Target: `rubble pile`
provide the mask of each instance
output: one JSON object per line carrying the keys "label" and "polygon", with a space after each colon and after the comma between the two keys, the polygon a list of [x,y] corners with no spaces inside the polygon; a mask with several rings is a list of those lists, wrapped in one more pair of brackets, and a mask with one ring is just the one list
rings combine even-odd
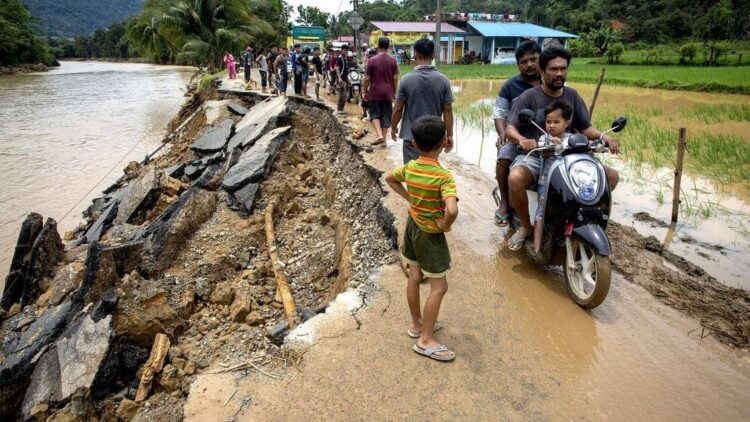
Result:
{"label": "rubble pile", "polygon": [[[141,163],[129,163],[123,177],[90,204],[79,227],[60,238],[55,221],[31,212],[23,224],[0,304],[0,420],[171,420],[181,418],[184,400],[196,373],[260,360],[277,350],[287,329],[273,271],[284,270],[303,319],[316,315],[340,292],[355,287],[365,297],[375,288],[367,281],[375,268],[396,258],[393,218],[381,205],[380,175],[364,164],[347,132],[326,106],[297,98],[273,98],[249,92],[215,91],[182,113],[161,155]],[[266,242],[263,211],[273,199],[279,262],[272,264]]]}

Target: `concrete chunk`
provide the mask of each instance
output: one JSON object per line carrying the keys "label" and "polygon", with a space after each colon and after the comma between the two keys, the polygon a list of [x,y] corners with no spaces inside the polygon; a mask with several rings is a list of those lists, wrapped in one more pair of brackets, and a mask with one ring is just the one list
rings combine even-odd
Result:
{"label": "concrete chunk", "polygon": [[199,153],[207,154],[214,153],[223,149],[226,145],[227,141],[231,134],[234,121],[230,119],[225,119],[220,125],[209,128],[201,134],[197,141],[191,145],[191,149]]}
{"label": "concrete chunk", "polygon": [[230,103],[226,106],[229,112],[239,116],[244,116],[248,113],[248,109],[238,103]]}
{"label": "concrete chunk", "polygon": [[248,213],[252,213],[254,209],[255,202],[259,188],[260,187],[259,183],[250,183],[245,186],[234,193],[233,196],[239,204],[241,204]]}
{"label": "concrete chunk", "polygon": [[114,224],[131,223],[133,218],[138,210],[149,206],[156,194],[159,186],[160,174],[155,167],[150,167],[141,174],[138,178],[131,182],[118,207],[117,216],[114,220]]}

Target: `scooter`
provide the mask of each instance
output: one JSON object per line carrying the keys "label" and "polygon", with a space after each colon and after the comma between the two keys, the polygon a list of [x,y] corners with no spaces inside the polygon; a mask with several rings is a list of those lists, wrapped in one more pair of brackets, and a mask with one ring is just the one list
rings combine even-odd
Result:
{"label": "scooter", "polygon": [[[537,264],[543,265],[554,264],[563,266],[566,290],[571,298],[580,306],[587,309],[595,308],[605,300],[611,283],[611,246],[605,231],[610,217],[611,205],[611,193],[602,163],[591,153],[604,153],[609,151],[600,138],[592,143],[582,134],[571,134],[566,145],[549,143],[550,136],[534,121],[534,111],[524,110],[519,113],[519,119],[523,125],[533,125],[544,134],[539,138],[537,148],[526,154],[525,161],[533,152],[539,152],[544,158],[545,164],[540,177],[539,192],[527,189],[529,200],[529,214],[533,224],[542,224],[541,248],[537,251],[534,246],[534,235],[529,236],[524,243],[528,253]],[[621,131],[627,123],[626,117],[618,117],[605,133]],[[522,225],[512,206],[509,210],[512,230],[517,231]],[[496,205],[500,202],[499,191],[497,187],[492,192]],[[541,209],[538,216],[539,195],[543,195]]]}
{"label": "scooter", "polygon": [[347,75],[350,85],[349,100],[354,102],[355,104],[359,104],[361,97],[361,84],[363,72],[358,68],[353,68],[348,71]]}

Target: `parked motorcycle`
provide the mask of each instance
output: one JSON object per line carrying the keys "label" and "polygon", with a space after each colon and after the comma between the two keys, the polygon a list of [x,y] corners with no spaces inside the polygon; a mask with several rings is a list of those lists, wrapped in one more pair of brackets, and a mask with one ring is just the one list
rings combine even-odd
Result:
{"label": "parked motorcycle", "polygon": [[362,96],[361,89],[361,85],[364,73],[361,69],[357,68],[351,68],[348,72],[347,76],[350,84],[350,90],[348,100],[356,104],[359,104]]}
{"label": "parked motorcycle", "polygon": [[[605,231],[610,217],[611,203],[611,193],[603,166],[593,153],[604,153],[609,151],[601,139],[591,142],[582,134],[571,135],[566,145],[550,143],[548,134],[534,121],[534,111],[524,109],[518,116],[522,124],[533,125],[543,133],[538,142],[538,147],[528,153],[524,159],[534,152],[539,152],[545,158],[545,166],[540,177],[539,192],[528,190],[530,216],[533,224],[543,224],[541,250],[535,252],[533,235],[527,238],[525,244],[527,251],[536,263],[543,265],[552,264],[563,265],[566,290],[571,298],[583,308],[591,309],[601,304],[607,296],[611,280],[610,243]],[[612,124],[611,128],[604,133],[621,131],[627,123],[626,117],[618,117]],[[510,207],[510,219],[512,230],[518,230],[521,224],[516,212]],[[539,195],[542,195],[542,212],[537,217],[537,209],[539,205]],[[495,188],[492,195],[499,205],[499,190]]]}

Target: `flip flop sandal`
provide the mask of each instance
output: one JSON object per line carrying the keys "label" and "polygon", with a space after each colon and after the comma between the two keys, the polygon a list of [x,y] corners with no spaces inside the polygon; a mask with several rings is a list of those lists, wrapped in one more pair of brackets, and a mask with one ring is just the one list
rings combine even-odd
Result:
{"label": "flip flop sandal", "polygon": [[[451,352],[442,344],[438,347],[423,349],[415,344],[413,349],[416,353],[434,360],[441,361],[445,362],[454,360],[456,356],[455,353]],[[438,355],[437,353],[447,351],[452,353],[449,355]]]}
{"label": "flip flop sandal", "polygon": [[385,143],[385,139],[383,138],[378,138],[372,142],[371,145],[373,146],[380,145]]}
{"label": "flip flop sandal", "polygon": [[521,249],[523,245],[529,236],[526,236],[522,239],[518,240],[516,236],[517,236],[517,232],[512,235],[507,244],[509,249],[513,251],[517,251]]}
{"label": "flip flop sandal", "polygon": [[507,213],[501,213],[497,210],[495,211],[494,220],[494,224],[499,227],[504,227],[508,226],[509,222],[509,214]]}
{"label": "flip flop sandal", "polygon": [[[416,332],[409,328],[406,333],[410,338],[417,339],[421,336],[422,332]],[[440,331],[441,328],[442,330],[442,324],[438,321],[436,321],[433,333]]]}

